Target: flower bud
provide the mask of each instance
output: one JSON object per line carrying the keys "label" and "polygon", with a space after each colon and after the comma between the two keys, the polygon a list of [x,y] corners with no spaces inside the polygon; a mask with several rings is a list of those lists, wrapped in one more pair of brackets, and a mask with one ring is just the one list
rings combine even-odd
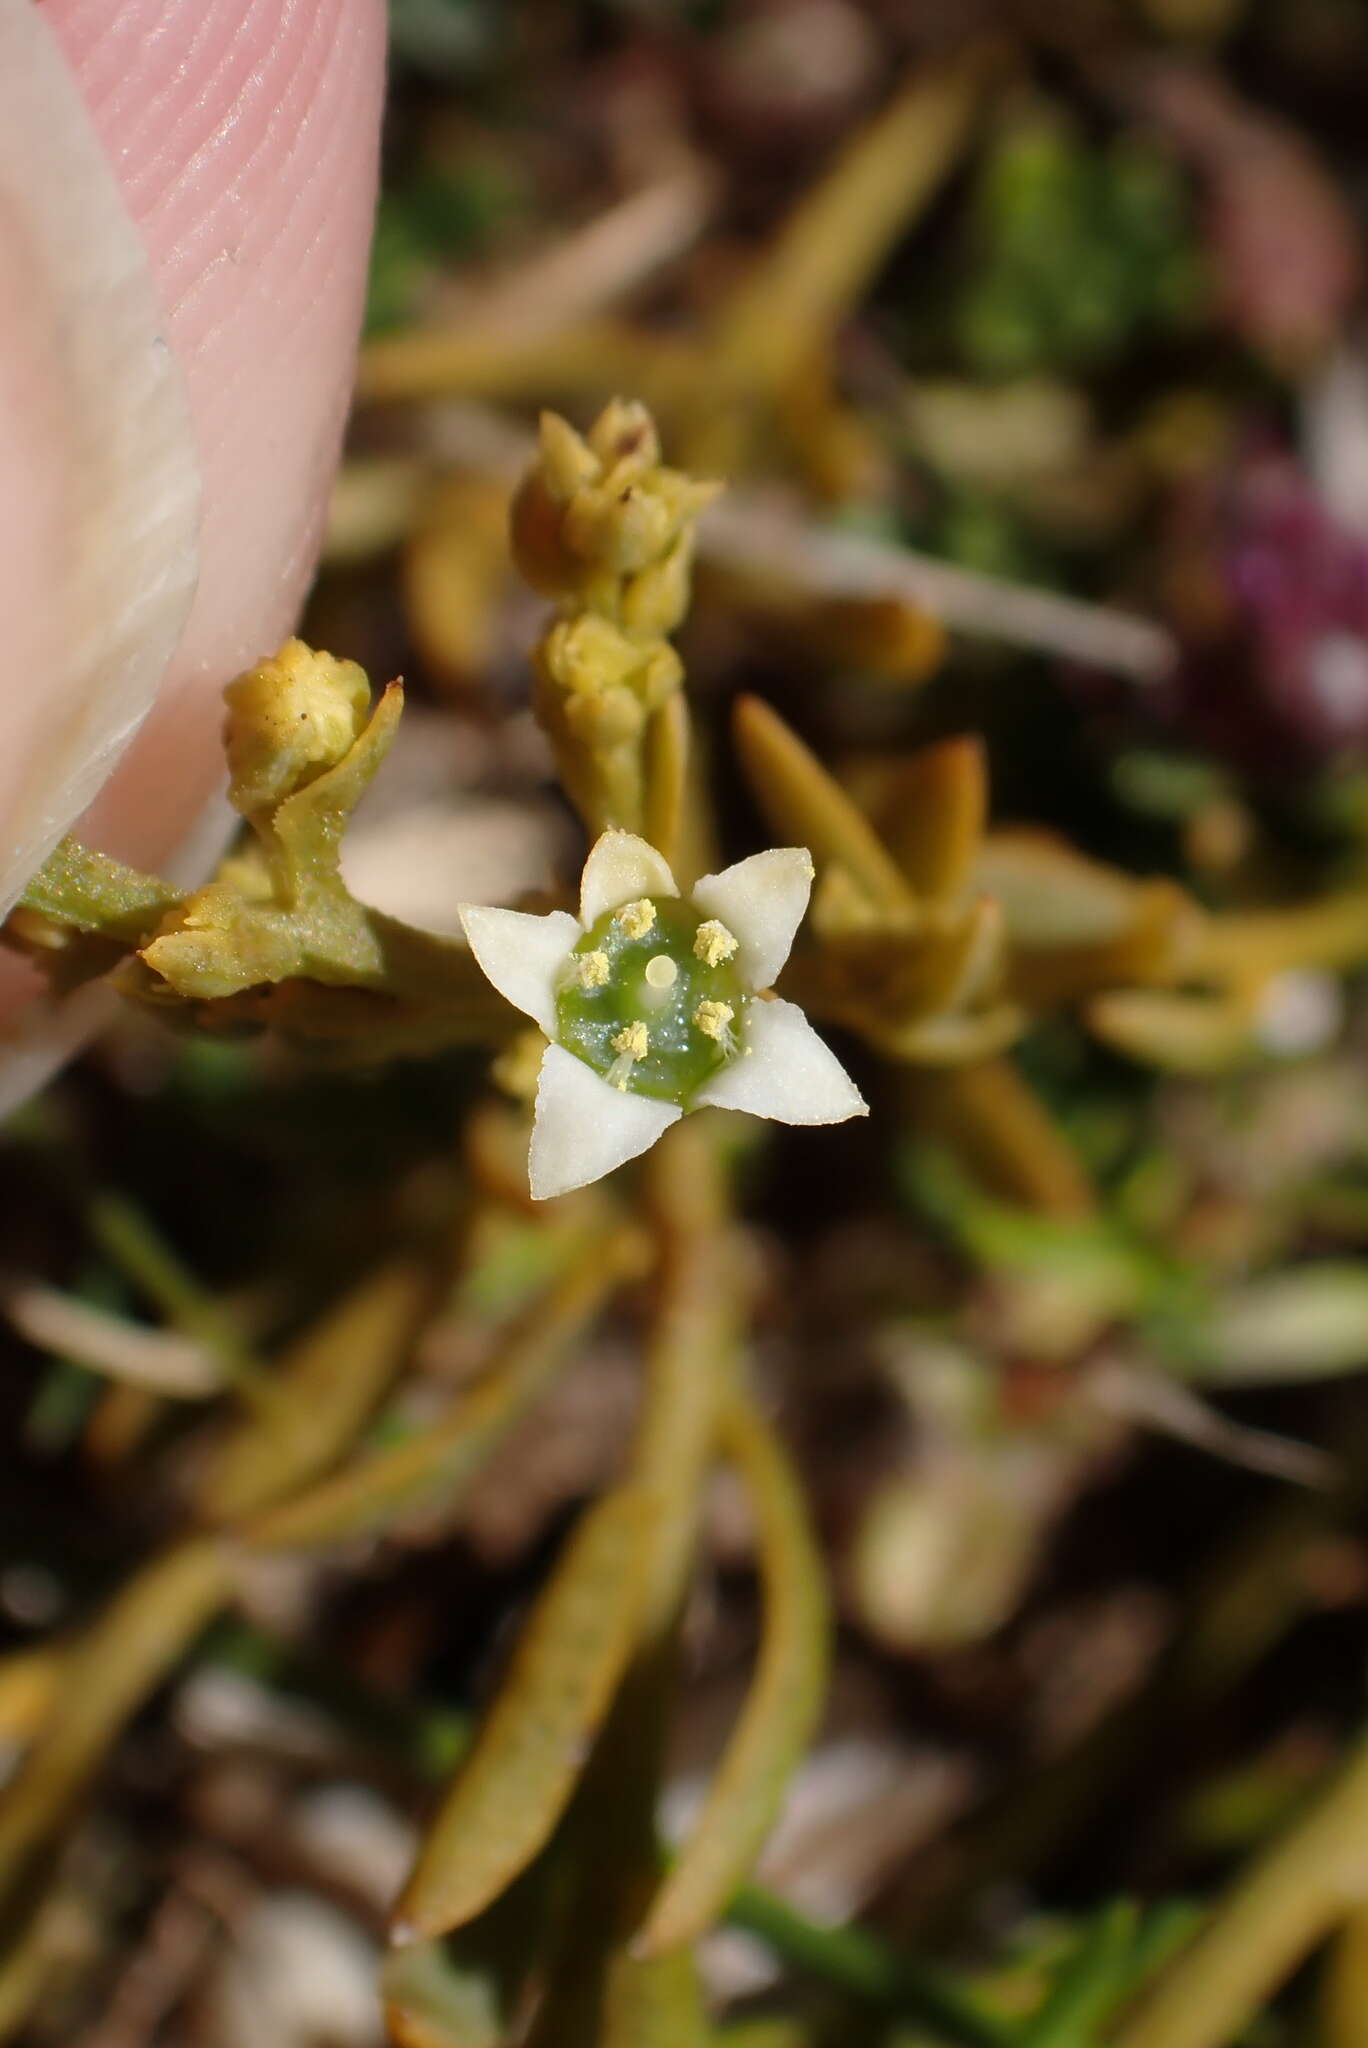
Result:
{"label": "flower bud", "polygon": [[224,692],[228,708],[225,739],[230,775],[230,801],[244,817],[272,811],[281,801],[337,764],[353,746],[365,723],[371,697],[366,675],[359,665],[311,650],[299,639],[289,639],[277,653],[239,676]]}

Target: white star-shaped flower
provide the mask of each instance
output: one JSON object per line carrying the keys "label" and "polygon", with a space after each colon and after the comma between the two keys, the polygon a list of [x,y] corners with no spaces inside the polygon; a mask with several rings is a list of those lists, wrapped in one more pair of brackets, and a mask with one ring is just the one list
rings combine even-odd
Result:
{"label": "white star-shaped flower", "polygon": [[770,849],[704,878],[683,898],[663,857],[640,837],[615,829],[599,837],[582,872],[579,918],[561,910],[541,915],[483,906],[463,906],[461,920],[474,957],[496,989],[539,1025],[550,1041],[540,1071],[529,1165],[532,1196],[541,1200],[589,1183],[644,1151],[687,1110],[713,1105],[798,1125],[834,1124],[868,1110],[843,1068],[792,1002],[759,996],[779,974],[807,906],[814,868],[804,848]]}

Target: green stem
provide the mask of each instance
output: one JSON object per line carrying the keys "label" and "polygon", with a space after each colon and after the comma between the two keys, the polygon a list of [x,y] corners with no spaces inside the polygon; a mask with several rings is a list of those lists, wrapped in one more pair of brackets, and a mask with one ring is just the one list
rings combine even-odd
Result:
{"label": "green stem", "polygon": [[270,1414],[278,1395],[276,1384],[228,1319],[147,1218],[128,1199],[109,1193],[96,1193],[88,1203],[87,1220],[92,1236],[109,1258],[181,1334],[203,1345],[222,1364],[225,1374],[246,1401],[264,1415]]}
{"label": "green stem", "polygon": [[1018,2035],[1015,2048],[1076,2048],[1095,2039],[1101,2023],[1118,2004],[1123,1993],[1125,1973],[1136,1943],[1139,1916],[1133,1902],[1120,1899],[1106,1908],[1086,1931],[1078,1951],[1061,1970],[1044,2001]]}
{"label": "green stem", "polygon": [[906,2014],[933,2028],[957,2048],[1004,2048],[1013,2038],[1012,2030],[945,1974],[897,1950],[858,1925],[830,1926],[811,1920],[775,1894],[748,1883],[734,1896],[727,1917],[730,1924],[756,1936],[786,1963],[819,1978],[864,2004]]}

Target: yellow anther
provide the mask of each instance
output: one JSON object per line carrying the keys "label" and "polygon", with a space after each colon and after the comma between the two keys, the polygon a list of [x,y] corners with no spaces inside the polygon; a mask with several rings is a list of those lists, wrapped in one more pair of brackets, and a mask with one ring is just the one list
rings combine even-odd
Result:
{"label": "yellow anther", "polygon": [[734,1007],[724,1002],[706,999],[699,1003],[693,1015],[693,1022],[704,1035],[724,1043],[732,1037],[730,1029],[734,1016]]}
{"label": "yellow anther", "polygon": [[613,1036],[610,1042],[612,1050],[619,1055],[633,1061],[643,1060],[649,1052],[649,1036],[647,1028],[643,1023],[636,1021],[625,1026]]}
{"label": "yellow anther", "polygon": [[656,920],[655,906],[649,899],[643,898],[622,906],[615,914],[614,922],[628,939],[638,939],[647,936],[654,927]]}
{"label": "yellow anther", "polygon": [[710,967],[715,967],[731,959],[738,949],[738,941],[726,926],[717,920],[707,920],[700,924],[695,935],[693,949],[695,956]]}
{"label": "yellow anther", "polygon": [[601,950],[593,950],[585,954],[574,956],[574,974],[580,986],[587,991],[604,986],[610,978],[610,964],[607,954]]}
{"label": "yellow anther", "polygon": [[611,1038],[610,1045],[616,1056],[605,1076],[610,1085],[622,1092],[627,1091],[633,1065],[646,1057],[649,1050],[649,1036],[645,1025],[638,1021],[626,1025]]}

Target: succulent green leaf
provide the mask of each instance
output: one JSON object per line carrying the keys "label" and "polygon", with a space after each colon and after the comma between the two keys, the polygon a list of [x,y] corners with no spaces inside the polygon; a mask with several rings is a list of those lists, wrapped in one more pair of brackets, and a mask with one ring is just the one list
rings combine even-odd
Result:
{"label": "succulent green leaf", "polygon": [[640,1491],[624,1488],[608,1496],[585,1516],[539,1600],[518,1644],[504,1687],[438,1811],[395,1912],[396,1939],[410,1941],[435,1937],[471,1921],[526,1868],[549,1838],[570,1800],[587,1747],[602,1723],[633,1647],[641,1603],[642,1563],[653,1518],[652,1501]]}
{"label": "succulent green leaf", "polygon": [[794,1472],[770,1429],[750,1402],[737,1398],[724,1411],[720,1429],[721,1451],[733,1462],[749,1495],[757,1525],[764,1604],[761,1646],[751,1689],[701,1812],[648,1911],[637,1945],[642,1954],[661,1955],[695,1940],[718,1919],[753,1866],[778,1813],[787,1785],[805,1750],[820,1711],[826,1676],[829,1619],[823,1569]]}

